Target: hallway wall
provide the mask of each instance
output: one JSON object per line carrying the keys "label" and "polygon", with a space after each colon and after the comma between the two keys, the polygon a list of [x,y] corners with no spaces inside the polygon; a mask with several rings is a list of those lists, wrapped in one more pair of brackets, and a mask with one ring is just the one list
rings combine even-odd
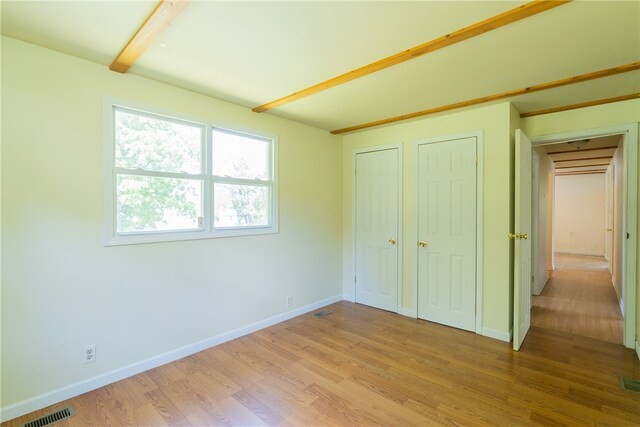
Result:
{"label": "hallway wall", "polygon": [[606,215],[606,185],[605,174],[586,174],[580,175],[557,176],[555,183],[555,234],[554,239],[556,252],[565,253],[587,255],[604,256],[605,251]]}
{"label": "hallway wall", "polygon": [[551,191],[550,180],[553,181],[554,169],[554,165],[550,158],[542,147],[535,147],[534,150],[538,155],[539,160],[538,165],[536,185],[537,185],[537,203],[535,204],[537,211],[534,216],[537,220],[537,229],[531,231],[535,231],[535,266],[532,272],[534,277],[532,292],[535,295],[539,295],[548,279],[551,268],[551,255],[552,237],[550,230],[552,223],[552,205],[553,201]]}

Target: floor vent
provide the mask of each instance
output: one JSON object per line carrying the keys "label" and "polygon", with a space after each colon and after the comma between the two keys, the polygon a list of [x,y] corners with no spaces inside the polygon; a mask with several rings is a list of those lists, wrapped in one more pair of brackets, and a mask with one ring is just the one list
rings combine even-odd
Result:
{"label": "floor vent", "polygon": [[333,313],[327,310],[323,310],[321,311],[316,313],[312,316],[319,318],[324,317]]}
{"label": "floor vent", "polygon": [[640,393],[640,381],[638,380],[622,376],[620,376],[620,384],[622,389],[628,391],[634,392],[636,393]]}
{"label": "floor vent", "polygon": [[62,409],[54,413],[46,415],[42,417],[24,424],[23,427],[43,427],[65,419],[75,415],[74,408],[70,406]]}

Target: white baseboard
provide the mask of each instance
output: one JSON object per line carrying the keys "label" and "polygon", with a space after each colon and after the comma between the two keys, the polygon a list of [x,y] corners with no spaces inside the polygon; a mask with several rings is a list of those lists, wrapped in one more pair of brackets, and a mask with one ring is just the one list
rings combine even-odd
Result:
{"label": "white baseboard", "polygon": [[415,310],[406,308],[401,308],[399,314],[401,314],[401,315],[413,318],[417,318],[417,312],[416,314]]}
{"label": "white baseboard", "polygon": [[192,344],[149,358],[73,384],[9,405],[0,409],[0,422],[4,422],[93,390],[148,370],[171,362],[268,327],[282,322],[325,306],[343,300],[343,295],[337,295],[272,317]]}
{"label": "white baseboard", "polygon": [[512,339],[512,330],[510,329],[508,333],[503,331],[500,331],[489,328],[484,327],[483,326],[481,335],[495,339],[502,340],[500,341],[510,342]]}
{"label": "white baseboard", "polygon": [[637,340],[635,343],[635,348],[636,354],[639,360],[640,360],[640,344]]}
{"label": "white baseboard", "polygon": [[547,270],[545,276],[543,280],[538,283],[541,283],[539,290],[537,285],[536,288],[534,292],[534,295],[540,295],[544,289],[547,283],[550,278],[550,272],[551,271]]}
{"label": "white baseboard", "polygon": [[612,283],[619,305],[620,311],[624,318],[624,301],[622,297],[616,284],[617,281],[615,276],[613,274],[612,277]]}
{"label": "white baseboard", "polygon": [[540,294],[543,291],[550,278],[550,275],[551,271],[547,269],[545,277],[542,283],[542,285],[540,289]]}
{"label": "white baseboard", "polygon": [[355,303],[355,296],[351,294],[345,293],[343,293],[342,299],[346,301],[352,302]]}

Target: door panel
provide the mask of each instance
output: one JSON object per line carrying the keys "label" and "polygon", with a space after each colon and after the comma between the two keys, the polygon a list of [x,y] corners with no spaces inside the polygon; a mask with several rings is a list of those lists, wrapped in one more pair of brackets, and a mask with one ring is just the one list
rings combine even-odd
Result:
{"label": "door panel", "polygon": [[461,139],[420,145],[418,151],[418,240],[425,243],[425,247],[418,247],[418,317],[424,319],[471,331],[475,330],[476,272],[476,138]]}
{"label": "door panel", "polygon": [[515,228],[514,233],[527,236],[516,238],[514,242],[514,312],[513,331],[514,335],[513,344],[514,351],[519,349],[529,329],[531,320],[531,241],[529,237],[531,233],[531,197],[532,187],[531,180],[532,146],[530,140],[519,128],[516,132],[515,149]]}
{"label": "door panel", "polygon": [[373,152],[356,154],[356,208],[356,291],[355,298],[356,302],[395,312],[398,312],[398,230],[399,196],[399,169],[398,165],[399,155],[398,148]]}

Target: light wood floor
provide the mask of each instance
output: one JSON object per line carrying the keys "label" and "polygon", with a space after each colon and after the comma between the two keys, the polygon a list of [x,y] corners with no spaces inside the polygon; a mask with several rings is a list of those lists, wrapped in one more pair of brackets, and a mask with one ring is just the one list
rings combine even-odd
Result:
{"label": "light wood floor", "polygon": [[531,323],[536,326],[594,338],[614,343],[621,344],[623,337],[623,320],[606,262],[602,257],[568,255],[556,254],[556,267],[541,294],[533,297],[532,304]]}
{"label": "light wood floor", "polygon": [[203,425],[368,425],[402,426],[455,425],[640,425],[640,395],[620,390],[619,374],[640,378],[640,364],[634,352],[622,346],[533,326],[520,351],[513,352],[510,344],[463,331],[347,302],[340,302],[326,308],[334,313],[323,318],[304,315],[252,334],[85,394],[42,411],[10,421],[2,426],[15,426],[68,404],[75,406],[77,414],[58,426]]}

